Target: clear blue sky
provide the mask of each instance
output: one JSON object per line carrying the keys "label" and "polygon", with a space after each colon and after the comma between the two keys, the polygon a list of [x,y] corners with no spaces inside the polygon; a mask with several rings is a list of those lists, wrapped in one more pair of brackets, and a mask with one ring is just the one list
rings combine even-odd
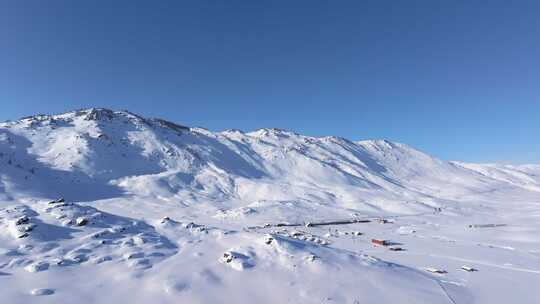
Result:
{"label": "clear blue sky", "polygon": [[202,126],[212,130],[232,128],[251,130],[262,127],[279,127],[310,135],[336,135],[355,140],[383,138],[406,143],[444,159],[483,162],[501,161],[515,163],[540,162],[540,1],[296,1],[36,1],[2,0],[0,7],[0,120],[14,119],[34,113],[56,113],[78,108],[98,106],[116,109],[127,109],[145,116],[161,117],[193,126]]}

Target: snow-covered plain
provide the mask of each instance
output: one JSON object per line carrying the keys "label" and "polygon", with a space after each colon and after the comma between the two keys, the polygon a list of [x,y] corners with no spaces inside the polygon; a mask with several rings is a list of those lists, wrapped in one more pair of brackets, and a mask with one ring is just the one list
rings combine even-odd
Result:
{"label": "snow-covered plain", "polygon": [[[313,138],[278,129],[263,129],[248,133],[232,130],[217,133],[199,128],[190,128],[157,119],[147,119],[125,111],[90,109],[50,116],[40,115],[0,124],[0,303],[240,303],[540,303],[540,166],[485,165],[442,161],[402,144],[382,140],[354,142],[338,137]],[[372,244],[372,239],[387,240],[388,246]]]}

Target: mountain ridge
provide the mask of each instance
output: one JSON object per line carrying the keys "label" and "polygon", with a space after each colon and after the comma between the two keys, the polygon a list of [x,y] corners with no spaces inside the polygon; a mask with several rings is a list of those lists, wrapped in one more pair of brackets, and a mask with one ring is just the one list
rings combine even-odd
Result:
{"label": "mountain ridge", "polygon": [[[383,140],[352,141],[336,136],[314,137],[276,128],[264,128],[249,132],[230,130],[215,132],[200,128],[194,128],[157,118],[146,118],[128,111],[115,111],[103,108],[90,108],[53,115],[36,115],[0,125],[0,163],[5,169],[1,176],[4,195],[14,192],[47,197],[64,196],[78,200],[93,200],[128,195],[171,197],[189,194],[199,198],[207,196],[221,200],[257,201],[273,192],[283,199],[307,199],[303,189],[316,189],[316,200],[323,200],[329,195],[340,197],[346,206],[360,200],[366,206],[385,209],[399,201],[422,197],[422,206],[439,206],[445,201],[459,200],[461,196],[473,195],[494,188],[522,188],[528,191],[540,191],[539,169],[534,166],[516,167],[489,166],[443,161],[404,144]],[[25,191],[30,180],[44,186]],[[98,187],[100,195],[91,195],[88,187]],[[374,205],[371,200],[384,201]],[[5,191],[14,187],[18,191]]]}
{"label": "mountain ridge", "polygon": [[[384,140],[352,141],[337,136],[313,137],[275,128],[250,131],[228,130],[217,132],[154,118],[146,118],[130,112],[94,108],[55,115],[38,115],[0,124],[0,287],[0,297],[11,303],[27,303],[39,298],[43,303],[76,302],[90,295],[89,303],[110,303],[132,298],[133,303],[229,303],[233,293],[235,303],[324,303],[393,303],[398,299],[410,299],[415,303],[458,303],[534,302],[530,292],[538,281],[538,223],[540,195],[540,166],[486,165],[444,161],[404,144]],[[269,298],[267,289],[280,290]]]}

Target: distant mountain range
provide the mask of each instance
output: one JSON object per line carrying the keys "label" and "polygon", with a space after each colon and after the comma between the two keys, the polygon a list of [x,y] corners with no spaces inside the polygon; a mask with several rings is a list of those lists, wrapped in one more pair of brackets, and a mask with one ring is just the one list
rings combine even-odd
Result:
{"label": "distant mountain range", "polygon": [[202,201],[226,202],[242,202],[242,206],[265,200],[292,200],[309,203],[315,202],[327,208],[364,210],[368,212],[416,212],[439,207],[450,202],[464,202],[479,194],[491,193],[519,191],[540,192],[540,165],[515,166],[491,164],[487,165],[442,161],[403,144],[382,140],[375,140],[354,142],[340,137],[310,137],[279,129],[262,129],[247,133],[237,130],[213,132],[200,128],[192,128],[160,119],[148,119],[127,111],[116,111],[100,108],[92,108],[55,115],[38,115],[0,124],[0,200],[9,200],[27,197],[44,198],[66,197],[71,200],[84,201],[113,198],[123,196],[155,197],[178,200],[187,205]]}

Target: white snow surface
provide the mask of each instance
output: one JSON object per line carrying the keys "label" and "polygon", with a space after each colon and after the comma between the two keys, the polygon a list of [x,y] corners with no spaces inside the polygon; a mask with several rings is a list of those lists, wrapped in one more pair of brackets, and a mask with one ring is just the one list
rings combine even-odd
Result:
{"label": "white snow surface", "polygon": [[[200,128],[191,128],[159,119],[147,119],[129,112],[95,108],[54,115],[38,115],[0,124],[0,303],[191,303],[538,303],[540,294],[540,246],[540,165],[474,164],[442,161],[401,143],[380,140],[354,142],[338,137],[310,137],[278,129],[262,129],[247,133],[236,130],[213,132]],[[372,239],[386,240],[390,246],[373,245]]]}

